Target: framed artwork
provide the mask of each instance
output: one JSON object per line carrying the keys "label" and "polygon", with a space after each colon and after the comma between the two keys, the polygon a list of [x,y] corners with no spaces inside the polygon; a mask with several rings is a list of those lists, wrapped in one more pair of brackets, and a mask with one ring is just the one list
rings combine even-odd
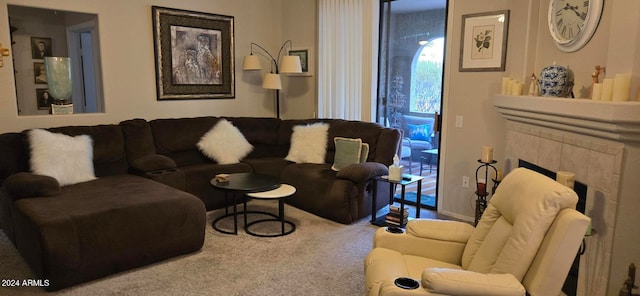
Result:
{"label": "framed artwork", "polygon": [[54,99],[50,97],[48,89],[44,88],[37,88],[36,91],[36,95],[37,105],[39,110],[49,110],[51,105]]}
{"label": "framed artwork", "polygon": [[31,37],[31,41],[32,57],[34,59],[42,59],[48,56],[52,56],[52,39],[43,37]]}
{"label": "framed artwork", "polygon": [[302,47],[298,48],[294,48],[289,51],[289,55],[298,56],[300,60],[302,68],[302,73],[288,73],[289,76],[312,76],[313,70],[313,60],[311,47]]}
{"label": "framed artwork", "polygon": [[459,71],[505,71],[507,45],[509,14],[509,10],[463,15],[462,18],[462,30]]}
{"label": "framed artwork", "polygon": [[157,100],[208,99],[235,98],[234,36],[234,18],[229,16],[152,6],[152,14],[156,71]]}
{"label": "framed artwork", "polygon": [[41,62],[35,62],[33,63],[34,73],[34,83],[37,84],[47,84],[47,78],[46,73],[45,64]]}

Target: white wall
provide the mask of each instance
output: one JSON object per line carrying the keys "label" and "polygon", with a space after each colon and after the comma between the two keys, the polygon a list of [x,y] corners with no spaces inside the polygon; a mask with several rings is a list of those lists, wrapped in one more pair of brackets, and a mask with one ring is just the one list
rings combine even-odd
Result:
{"label": "white wall", "polygon": [[[281,21],[283,40],[292,39],[294,47],[300,47],[309,48],[313,65],[313,70],[317,71],[317,52],[315,49],[317,45],[317,7],[316,0],[283,0],[283,17]],[[312,73],[311,76],[291,76],[287,77],[283,76],[283,89],[281,97],[281,117],[284,119],[302,119],[315,117],[317,108],[317,103],[316,99],[317,95],[317,73]]]}
{"label": "white wall", "polygon": [[[7,4],[47,8],[98,14],[100,34],[106,112],[99,114],[78,114],[70,116],[39,115],[35,116],[17,116],[13,67],[10,56],[4,58],[5,66],[0,69],[0,132],[20,131],[28,128],[71,125],[88,125],[117,122],[135,117],[149,119],[171,117],[187,117],[212,115],[274,117],[274,94],[261,88],[261,76],[253,72],[242,72],[242,57],[249,53],[250,42],[257,42],[269,50],[277,51],[284,40],[281,39],[282,0],[187,0],[181,1],[159,0],[154,1],[142,0],[131,1],[127,0],[94,1],[60,0],[45,1],[37,0],[0,0],[0,43],[9,47],[10,41],[8,26]],[[205,100],[156,101],[155,73],[151,9],[152,5],[234,16],[235,32],[236,99]]]}

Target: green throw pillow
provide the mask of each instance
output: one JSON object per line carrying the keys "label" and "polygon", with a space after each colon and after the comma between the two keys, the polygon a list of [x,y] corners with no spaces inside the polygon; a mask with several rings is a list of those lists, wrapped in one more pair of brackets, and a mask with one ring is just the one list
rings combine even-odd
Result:
{"label": "green throw pillow", "polygon": [[358,138],[359,139],[355,139],[336,137],[334,139],[335,146],[335,150],[334,161],[332,166],[332,170],[337,171],[351,164],[359,163],[361,159],[362,147],[362,140]]}
{"label": "green throw pillow", "polygon": [[359,162],[361,163],[365,163],[367,160],[369,152],[369,144],[367,143],[362,143],[361,149],[360,160]]}

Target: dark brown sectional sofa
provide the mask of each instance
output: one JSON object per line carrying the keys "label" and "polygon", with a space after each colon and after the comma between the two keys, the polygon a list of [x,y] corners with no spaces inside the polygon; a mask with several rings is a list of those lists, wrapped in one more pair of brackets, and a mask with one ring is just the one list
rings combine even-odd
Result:
{"label": "dark brown sectional sofa", "polygon": [[[29,147],[26,132],[0,134],[0,219],[3,230],[38,277],[49,280],[48,290],[55,290],[161,260],[199,250],[203,245],[207,211],[228,205],[223,193],[213,189],[209,182],[218,173],[251,172],[278,176],[282,182],[295,186],[298,192],[286,201],[291,205],[322,217],[347,224],[368,216],[371,211],[371,178],[386,173],[400,142],[402,132],[372,123],[334,119],[284,120],[269,118],[226,117],[255,148],[241,163],[221,165],[204,156],[195,146],[201,137],[214,126],[221,117],[191,118],[146,120],[134,119],[111,125],[58,127],[48,131],[70,135],[90,135],[94,142],[93,158],[96,180],[60,187],[54,178],[29,173]],[[288,153],[293,126],[326,121],[329,125],[326,164],[296,164],[283,159]],[[353,164],[337,172],[331,170],[335,149],[332,139],[337,136],[359,138],[370,145],[368,163]],[[381,184],[378,189],[380,196],[387,196],[389,188]],[[379,199],[378,209],[385,205],[384,199]]]}

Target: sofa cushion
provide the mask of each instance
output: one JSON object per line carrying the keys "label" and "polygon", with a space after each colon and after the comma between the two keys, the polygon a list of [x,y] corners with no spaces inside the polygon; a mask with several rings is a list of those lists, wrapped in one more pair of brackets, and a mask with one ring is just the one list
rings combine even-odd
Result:
{"label": "sofa cushion", "polygon": [[107,124],[109,125],[81,126],[71,126],[51,128],[46,130],[55,133],[59,133],[71,136],[86,135],[90,136],[93,142],[93,166],[96,177],[128,173],[129,166],[126,158],[124,137],[122,129],[119,125]]}
{"label": "sofa cushion", "polygon": [[324,163],[327,147],[327,133],[330,126],[326,123],[316,123],[312,124],[294,126],[292,135],[291,136],[291,144],[289,152],[285,159],[297,163],[311,163],[320,164]]}
{"label": "sofa cushion", "polygon": [[187,165],[206,163],[212,163],[212,161],[201,152],[196,146],[200,139],[205,134],[215,125],[219,118],[213,117],[199,117],[195,118],[186,118],[158,119],[149,121],[156,150],[156,153],[168,156],[174,160],[179,167]]}
{"label": "sofa cushion", "polygon": [[237,163],[252,151],[253,147],[245,138],[238,128],[225,119],[220,119],[212,129],[205,134],[197,144],[197,147],[206,155],[220,164],[230,164]]}
{"label": "sofa cushion", "polygon": [[9,176],[18,172],[25,172],[29,171],[29,157],[28,152],[25,148],[24,138],[22,133],[5,133],[0,135],[0,160],[0,183]]}
{"label": "sofa cushion", "polygon": [[61,186],[69,185],[89,181],[95,179],[93,164],[93,148],[91,136],[83,135],[73,137],[62,134],[53,133],[40,129],[34,129],[29,132],[29,139],[31,150],[31,159],[30,157],[31,170],[36,174],[51,176],[57,180]]}

